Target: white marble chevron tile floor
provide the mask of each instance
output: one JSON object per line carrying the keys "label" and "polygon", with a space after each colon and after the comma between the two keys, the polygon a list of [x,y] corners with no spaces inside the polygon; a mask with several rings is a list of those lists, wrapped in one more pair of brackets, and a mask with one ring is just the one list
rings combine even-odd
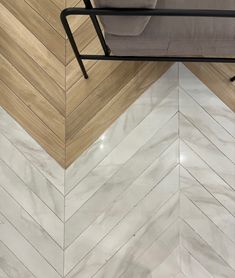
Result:
{"label": "white marble chevron tile floor", "polygon": [[190,72],[181,64],[175,64],[165,75],[152,86],[86,151],[65,171],[2,109],[0,109],[0,278],[7,278],[156,278],[212,278],[235,278],[235,114],[224,104]]}

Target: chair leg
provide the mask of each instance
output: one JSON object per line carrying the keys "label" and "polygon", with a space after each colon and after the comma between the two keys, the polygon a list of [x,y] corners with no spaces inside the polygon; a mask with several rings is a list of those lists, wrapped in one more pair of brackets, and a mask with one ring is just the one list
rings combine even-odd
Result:
{"label": "chair leg", "polygon": [[235,80],[235,76],[234,76],[229,80],[232,82],[234,82]]}

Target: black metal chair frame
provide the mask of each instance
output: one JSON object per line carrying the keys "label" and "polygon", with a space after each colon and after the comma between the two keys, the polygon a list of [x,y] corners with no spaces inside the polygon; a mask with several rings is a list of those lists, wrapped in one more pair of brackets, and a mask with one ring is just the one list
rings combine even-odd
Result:
{"label": "black metal chair frame", "polygon": [[[60,17],[65,30],[84,77],[87,79],[88,75],[84,65],[83,60],[100,60],[139,61],[163,61],[186,62],[200,62],[231,63],[235,63],[235,58],[207,57],[164,56],[153,57],[147,56],[119,56],[111,55],[111,51],[106,43],[98,21],[97,16],[168,16],[201,17],[211,17],[234,18],[235,21],[235,10],[206,10],[166,9],[142,9],[134,8],[136,9],[118,8],[93,8],[90,0],[83,0],[86,8],[67,8],[62,11]],[[104,55],[96,55],[80,54],[78,49],[72,32],[67,19],[69,15],[88,15],[91,19],[104,52]],[[229,80],[235,81],[235,76]],[[234,44],[234,53],[235,51],[235,42]]]}

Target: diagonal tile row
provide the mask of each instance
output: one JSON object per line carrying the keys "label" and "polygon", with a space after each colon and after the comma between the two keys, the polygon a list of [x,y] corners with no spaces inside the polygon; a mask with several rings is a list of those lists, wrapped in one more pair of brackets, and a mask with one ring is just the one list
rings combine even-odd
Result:
{"label": "diagonal tile row", "polygon": [[184,278],[235,277],[235,115],[192,74],[181,64],[175,64],[164,76],[153,85],[86,151],[65,171],[1,108],[0,113],[0,277],[15,278],[57,278],[61,277],[74,278],[124,278],[169,277]]}

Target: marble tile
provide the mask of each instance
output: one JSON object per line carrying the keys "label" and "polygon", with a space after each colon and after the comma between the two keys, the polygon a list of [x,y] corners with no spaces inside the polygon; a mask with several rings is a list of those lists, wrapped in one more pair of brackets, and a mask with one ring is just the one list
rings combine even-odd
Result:
{"label": "marble tile", "polygon": [[0,278],[6,278],[152,278],[213,278],[235,278],[235,128],[234,113],[230,110],[207,88],[181,64],[176,64],[156,82],[108,128],[104,134],[65,171],[0,107]]}
{"label": "marble tile", "polygon": [[194,258],[196,258],[199,263],[214,277],[223,278],[221,277],[231,278],[235,276],[235,271],[215,252],[213,248],[206,243],[198,234],[195,230],[182,220],[180,227],[181,243],[184,248],[190,252]]}
{"label": "marble tile", "polygon": [[226,235],[229,239],[235,243],[235,217],[211,194],[183,168],[181,166],[180,173],[180,180],[181,192],[201,211]]}
{"label": "marble tile", "polygon": [[[105,184],[93,197],[80,208],[76,214],[66,222],[65,226],[66,230],[65,241],[66,239],[66,246],[68,245],[91,224],[99,215],[104,213],[105,209],[107,209],[109,205],[116,200],[121,193],[128,189],[136,179],[141,179],[141,175],[144,175],[146,170],[148,173],[148,168],[151,165],[161,152],[161,148],[158,153],[152,153],[154,157],[150,157],[146,160],[135,160],[135,164],[131,160],[125,165],[109,180]],[[178,143],[176,140],[162,155],[159,159],[165,162],[161,164],[162,170],[168,171],[177,164],[178,160],[177,156],[178,154]],[[106,202],[102,202],[105,198]],[[151,169],[149,172],[151,176]]]}
{"label": "marble tile", "polygon": [[[138,163],[143,168],[143,162],[149,163],[166,147],[176,139],[178,135],[178,116],[173,116],[175,111],[174,110],[170,113],[161,122],[157,127],[157,120],[155,120],[156,124],[156,129],[150,128],[148,124],[141,125],[139,129],[134,131],[118,146],[98,165],[66,196],[66,220],[72,216],[97,190],[116,173],[127,163],[132,164],[132,168],[138,167]],[[138,137],[134,145],[132,143],[134,138]]]}
{"label": "marble tile", "polygon": [[138,230],[146,224],[157,212],[161,206],[175,194],[178,190],[178,169],[175,169],[160,182],[149,194],[128,213],[122,221],[117,224],[105,238],[96,245],[94,249],[83,258],[72,270],[67,277],[87,277],[91,276],[97,272],[101,266],[123,246],[124,246],[126,242],[132,238]]}
{"label": "marble tile", "polygon": [[183,167],[211,194],[212,194],[215,199],[219,202],[235,217],[235,193],[233,189],[215,172],[197,155],[183,142],[181,140],[180,145],[180,162]]}
{"label": "marble tile", "polygon": [[114,256],[112,256],[96,274],[93,278],[114,277],[112,278],[118,277],[129,269],[135,267],[135,260],[140,256],[151,246],[153,242],[158,240],[165,231],[178,219],[179,215],[179,194],[177,193],[172,196],[146,224],[139,230],[135,234],[135,236],[130,239]]}
{"label": "marble tile", "polygon": [[10,167],[15,173],[25,184],[32,191],[62,220],[64,219],[64,198],[62,194],[37,168],[33,166],[31,162],[9,141],[4,136],[0,134],[0,146],[1,144],[0,153],[0,160],[4,161],[8,167]]}
{"label": "marble tile", "polygon": [[229,158],[228,158],[213,144],[194,126],[183,116],[181,114],[180,119],[180,136],[183,141],[187,143],[187,145],[207,163],[226,183],[235,190],[235,166]]}
{"label": "marble tile", "polygon": [[59,247],[59,245],[50,237],[46,231],[41,228],[39,224],[35,221],[33,219],[12,197],[4,190],[0,186],[0,211],[8,220],[20,233],[26,240],[30,242],[33,247],[41,254],[45,257],[45,259],[61,274],[63,274],[63,249]]}
{"label": "marble tile", "polygon": [[212,278],[216,276],[213,276],[193,257],[191,253],[182,246],[180,246],[180,252],[179,250],[180,255],[181,269],[184,274],[186,277],[195,278]]}
{"label": "marble tile", "polygon": [[0,271],[0,277],[3,278],[10,278],[1,268]]}
{"label": "marble tile", "polygon": [[[20,261],[24,261],[24,265],[35,277],[42,278],[46,277],[57,278],[61,277],[49,263],[36,251],[28,241],[24,239],[24,238],[8,221],[1,213],[0,215],[0,240],[7,246],[10,251],[14,253],[16,257],[18,257]],[[21,277],[28,277],[26,276],[18,276]],[[30,277],[32,276],[27,276]]]}
{"label": "marble tile", "polygon": [[225,235],[221,229],[216,225],[196,206],[191,202],[182,193],[181,198],[181,216],[184,220],[187,223],[206,241],[208,245],[212,247],[215,251],[231,268],[235,269],[235,243]]}
{"label": "marble tile", "polygon": [[11,197],[17,200],[18,204],[24,208],[24,210],[28,212],[37,223],[41,225],[42,228],[46,230],[53,239],[62,247],[63,245],[63,223],[44,203],[30,190],[28,188],[19,177],[15,175],[15,174],[5,163],[0,160],[0,186],[5,189],[6,192],[11,195]]}
{"label": "marble tile", "polygon": [[64,193],[64,169],[52,158],[46,152],[18,123],[5,111],[0,106],[0,133],[6,137],[18,150],[22,152],[27,159],[48,178],[61,193]]}
{"label": "marble tile", "polygon": [[87,150],[66,170],[66,194],[78,183],[100,162],[130,133],[153,109],[163,101],[176,86],[178,83],[178,65],[175,64],[157,81],[136,101],[129,107],[127,111],[123,113],[101,137]]}
{"label": "marble tile", "polygon": [[185,92],[189,95],[216,121],[220,124],[222,128],[223,128],[235,138],[235,115],[233,111],[229,108],[213,93],[209,89],[191,72],[181,63],[179,65],[179,81],[180,87],[184,89]]}
{"label": "marble tile", "polygon": [[147,277],[152,278],[157,278],[161,277],[162,278],[166,278],[175,277],[180,271],[180,265],[179,254],[180,250],[179,247],[176,247],[174,251],[172,251],[170,255],[167,258],[167,259],[154,269],[151,272]]}
{"label": "marble tile", "polygon": [[[6,245],[0,239],[0,269],[2,270],[2,274],[3,273],[7,275],[7,278],[20,278],[18,277],[27,278],[35,278],[35,277],[31,271],[17,258],[14,253],[13,254]],[[1,278],[3,277],[1,276],[0,276]]]}
{"label": "marble tile", "polygon": [[175,276],[173,277],[178,278],[188,278],[190,277],[186,276],[181,272],[179,273]]}
{"label": "marble tile", "polygon": [[180,271],[178,258],[179,258],[178,250],[179,240],[179,222],[174,222],[161,236],[161,237],[154,241],[150,248],[145,251],[143,255],[138,258],[135,262],[135,266],[128,268],[128,270],[120,277],[124,278],[135,277],[142,278],[149,277],[147,278],[154,277],[163,277],[161,276],[157,276],[159,270],[161,274],[161,268],[166,262],[173,253],[174,257],[174,265],[170,265],[167,270],[168,272],[177,269],[175,275]]}
{"label": "marble tile", "polygon": [[[158,184],[164,176],[168,174],[177,163],[177,161],[171,151],[164,154],[151,165],[131,186],[103,211],[93,223],[67,248],[65,252],[66,258],[71,265],[73,261],[78,261],[84,257],[95,245],[97,243],[135,207],[144,197],[152,191],[155,186],[158,186]],[[73,230],[77,230],[76,226]],[[173,155],[173,159],[171,158]]]}
{"label": "marble tile", "polygon": [[[211,142],[226,156],[235,164],[235,138],[231,135],[220,125],[206,112],[186,93],[182,90],[180,90],[180,110],[183,115],[194,125],[201,131],[206,138]],[[235,129],[235,123],[234,126]]]}

